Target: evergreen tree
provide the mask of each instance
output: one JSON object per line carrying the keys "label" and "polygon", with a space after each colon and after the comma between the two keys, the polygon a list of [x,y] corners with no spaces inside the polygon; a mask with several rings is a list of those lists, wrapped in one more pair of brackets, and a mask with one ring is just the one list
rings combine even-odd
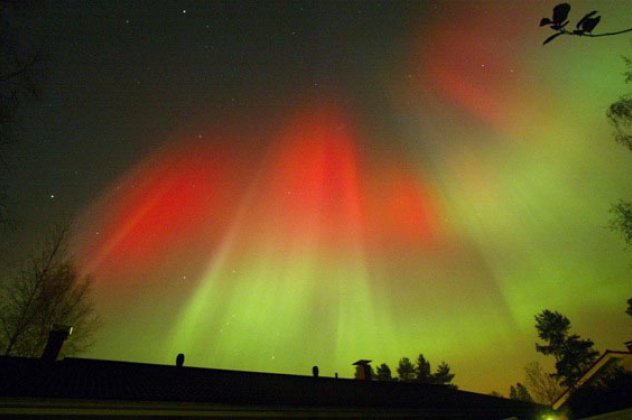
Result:
{"label": "evergreen tree", "polygon": [[424,358],[423,354],[419,354],[417,362],[417,366],[415,370],[416,376],[416,381],[424,383],[433,383],[434,379],[431,370],[430,363]]}
{"label": "evergreen tree", "polygon": [[599,354],[593,347],[594,343],[588,339],[581,339],[577,334],[569,335],[570,325],[569,319],[560,313],[548,310],[544,310],[539,314],[535,316],[537,330],[539,338],[546,341],[546,344],[536,344],[536,350],[546,355],[554,355],[556,362],[556,376],[564,386],[573,387],[584,371]]}
{"label": "evergreen tree", "polygon": [[404,382],[409,382],[415,380],[415,369],[412,363],[408,357],[404,357],[400,359],[399,364],[397,369],[398,375],[400,380]]}
{"label": "evergreen tree", "polygon": [[393,381],[391,369],[389,367],[386,363],[383,363],[377,367],[377,374],[376,376],[378,381]]}
{"label": "evergreen tree", "polygon": [[446,362],[442,362],[437,368],[436,372],[432,375],[433,379],[433,383],[439,384],[446,385],[456,388],[451,382],[455,375],[450,372],[450,367]]}

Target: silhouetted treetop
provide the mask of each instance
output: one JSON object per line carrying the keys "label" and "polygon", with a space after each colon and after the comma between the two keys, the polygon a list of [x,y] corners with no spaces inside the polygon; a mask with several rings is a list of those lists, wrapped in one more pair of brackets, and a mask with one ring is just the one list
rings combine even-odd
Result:
{"label": "silhouetted treetop", "polygon": [[377,370],[376,374],[377,380],[382,381],[393,381],[392,374],[390,367],[385,363],[383,363],[379,366],[378,366],[376,370]]}
{"label": "silhouetted treetop", "polygon": [[569,335],[569,332],[571,324],[568,318],[556,311],[545,310],[535,316],[537,332],[539,338],[545,341],[545,344],[536,344],[536,351],[546,355],[551,355],[555,357],[555,364],[557,372],[553,375],[559,379],[561,384],[569,387],[573,387],[584,371],[599,354],[594,348],[594,343],[589,339],[583,339],[579,336],[575,334]]}
{"label": "silhouetted treetop", "polygon": [[400,381],[406,382],[415,380],[415,368],[409,358],[404,357],[400,359],[399,364],[397,370]]}
{"label": "silhouetted treetop", "polygon": [[525,386],[519,382],[514,385],[510,386],[509,398],[511,399],[529,402],[532,402],[533,400],[530,394]]}

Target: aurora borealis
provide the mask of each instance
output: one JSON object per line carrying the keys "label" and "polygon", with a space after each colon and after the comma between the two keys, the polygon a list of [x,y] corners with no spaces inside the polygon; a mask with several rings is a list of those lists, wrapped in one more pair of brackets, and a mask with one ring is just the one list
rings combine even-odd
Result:
{"label": "aurora borealis", "polygon": [[[629,36],[582,39],[562,37],[543,48],[547,32],[536,25],[556,2],[192,2],[155,3],[63,2],[44,11],[39,25],[59,31],[51,44],[51,82],[41,103],[29,106],[25,139],[18,146],[26,161],[16,172],[11,191],[31,230],[69,214],[74,221],[74,254],[81,271],[95,276],[95,301],[105,323],[88,357],[172,364],[177,353],[186,353],[186,365],[303,374],[317,364],[323,376],[352,376],[352,362],[364,357],[395,368],[400,357],[424,354],[434,365],[448,361],[460,388],[479,392],[502,391],[524,377],[522,367],[533,359],[551,365],[535,352],[534,315],[545,307],[566,314],[579,334],[593,339],[599,350],[621,348],[632,332],[624,301],[632,295],[632,260],[621,239],[608,229],[608,207],[620,198],[632,198],[632,155],[614,142],[604,114],[608,105],[632,87],[624,85],[622,56],[632,52]],[[599,9],[604,31],[632,25],[632,2],[572,2],[576,13]]]}

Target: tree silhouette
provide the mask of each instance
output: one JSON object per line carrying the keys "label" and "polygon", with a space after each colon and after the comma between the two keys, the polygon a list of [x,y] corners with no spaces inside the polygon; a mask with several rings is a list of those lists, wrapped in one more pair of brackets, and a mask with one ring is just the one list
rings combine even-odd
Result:
{"label": "tree silhouette", "polygon": [[537,330],[539,338],[546,341],[546,344],[536,344],[536,350],[546,355],[554,355],[556,362],[556,367],[557,371],[555,375],[560,380],[561,384],[573,388],[578,380],[591,363],[599,354],[593,347],[594,343],[588,339],[581,339],[577,334],[569,335],[570,326],[570,322],[568,318],[556,311],[545,310],[535,316]]}
{"label": "tree silhouette", "polygon": [[[618,100],[611,104],[607,112],[607,118],[615,130],[615,141],[626,147],[632,151],[632,95],[629,94],[621,96]],[[625,74],[625,83],[632,83],[632,60],[628,57],[623,57],[626,68]]]}
{"label": "tree silhouette", "polygon": [[385,363],[383,363],[376,368],[377,372],[376,374],[377,380],[382,381],[393,381],[392,374],[390,367]]}
{"label": "tree silhouette", "polygon": [[525,384],[532,398],[538,403],[550,406],[559,396],[562,392],[562,389],[558,381],[549,373],[545,372],[538,362],[531,362],[525,366]]}
{"label": "tree silhouette", "polygon": [[610,221],[610,226],[614,231],[618,231],[628,245],[628,246],[632,246],[632,202],[628,202],[621,200],[610,208],[610,213],[613,215]]}
{"label": "tree silhouette", "polygon": [[584,15],[576,24],[575,29],[571,30],[566,28],[570,22],[568,18],[571,8],[570,4],[566,3],[562,3],[555,6],[551,18],[545,17],[540,20],[539,27],[547,26],[555,32],[547,38],[543,43],[543,46],[560,36],[565,35],[591,37],[599,37],[619,35],[624,33],[631,32],[632,28],[625,29],[619,31],[595,34],[593,31],[601,21],[601,17],[597,15],[598,11],[592,11]]}
{"label": "tree silhouette", "polygon": [[[621,144],[632,151],[632,95],[628,94],[621,97],[615,102],[611,104],[607,112],[607,118],[615,130],[615,141]],[[613,215],[610,225],[613,230],[618,231],[629,246],[632,246],[632,202],[621,200],[611,207],[611,212]],[[626,83],[632,83],[632,60],[629,58],[624,58],[627,68],[625,75],[625,79]]]}
{"label": "tree silhouette", "polygon": [[58,228],[45,243],[40,254],[30,259],[16,277],[5,283],[0,291],[0,343],[4,349],[5,355],[11,355],[36,357],[40,356],[46,344],[50,330],[56,324],[73,326],[74,332],[64,345],[63,354],[75,354],[84,350],[92,344],[94,334],[100,323],[90,297],[90,293],[92,282],[90,278],[80,277],[70,262],[66,252],[67,228]]}
{"label": "tree silhouette", "polygon": [[416,381],[424,383],[433,383],[434,381],[433,375],[432,375],[429,361],[426,360],[423,354],[419,354],[417,361],[417,366],[415,370],[416,374]]}
{"label": "tree silhouette", "polygon": [[529,402],[533,401],[526,387],[522,384],[518,382],[515,386],[513,385],[510,386],[509,398],[511,399]]}
{"label": "tree silhouette", "polygon": [[[445,362],[441,362],[434,373],[431,373],[431,366],[429,361],[420,353],[417,359],[417,365],[415,366],[408,357],[402,357],[399,362],[397,370],[399,380],[403,382],[414,382],[444,385],[454,388],[458,388],[453,384],[450,383],[456,374],[451,373],[449,365]],[[377,376],[378,380],[392,380],[391,369],[384,363],[377,368]]]}
{"label": "tree silhouette", "polygon": [[397,370],[400,381],[407,382],[412,382],[415,378],[415,369],[412,363],[409,358],[405,357],[400,359],[399,364]]}
{"label": "tree silhouette", "polygon": [[450,369],[449,365],[445,362],[441,362],[441,364],[437,368],[436,372],[432,375],[433,383],[447,385],[453,388],[456,388],[456,385],[450,383],[455,375],[450,373]]}

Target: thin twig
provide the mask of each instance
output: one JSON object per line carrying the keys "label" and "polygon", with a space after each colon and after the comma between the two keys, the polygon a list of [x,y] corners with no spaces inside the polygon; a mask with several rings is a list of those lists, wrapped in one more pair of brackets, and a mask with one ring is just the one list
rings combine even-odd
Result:
{"label": "thin twig", "polygon": [[563,29],[562,32],[569,35],[581,36],[592,37],[597,37],[610,36],[617,35],[625,33],[630,32],[632,31],[632,28],[628,28],[620,31],[603,33],[598,34],[586,33],[581,33],[571,32]]}

